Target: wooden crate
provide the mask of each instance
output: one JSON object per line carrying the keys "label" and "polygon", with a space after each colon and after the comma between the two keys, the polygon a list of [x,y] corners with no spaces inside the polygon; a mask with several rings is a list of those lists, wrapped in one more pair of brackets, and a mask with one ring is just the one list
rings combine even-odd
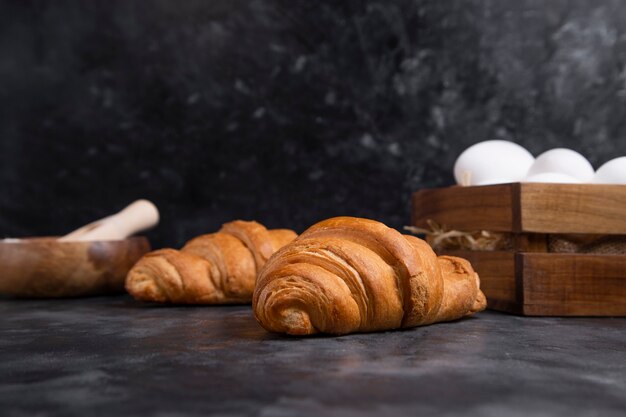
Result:
{"label": "wooden crate", "polygon": [[439,251],[443,254],[465,257],[471,262],[481,277],[481,287],[487,297],[489,308],[524,315],[567,316],[626,316],[626,255],[610,255],[571,253],[552,253],[548,251],[548,236],[557,234],[612,235],[626,235],[626,186],[616,185],[515,183],[478,187],[454,187],[424,190],[414,193],[412,203],[412,225],[426,229],[430,219],[450,230],[469,231],[484,230],[512,234],[512,251]]}

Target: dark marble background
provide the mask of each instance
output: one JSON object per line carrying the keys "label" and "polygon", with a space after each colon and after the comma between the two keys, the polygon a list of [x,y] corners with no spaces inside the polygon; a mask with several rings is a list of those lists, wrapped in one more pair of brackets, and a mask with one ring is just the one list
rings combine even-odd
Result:
{"label": "dark marble background", "polygon": [[610,158],[626,154],[626,4],[621,1],[506,0],[476,1],[295,1],[291,0],[145,1],[14,1],[0,1],[0,237],[63,233],[119,209],[140,196],[154,200],[162,212],[162,224],[149,234],[155,246],[176,245],[234,218],[257,219],[272,227],[291,227],[300,231],[318,220],[338,214],[377,218],[397,228],[409,222],[409,194],[418,188],[451,185],[453,161],[464,148],[477,141],[496,138],[516,140],[535,153],[563,145],[585,153],[596,167]]}

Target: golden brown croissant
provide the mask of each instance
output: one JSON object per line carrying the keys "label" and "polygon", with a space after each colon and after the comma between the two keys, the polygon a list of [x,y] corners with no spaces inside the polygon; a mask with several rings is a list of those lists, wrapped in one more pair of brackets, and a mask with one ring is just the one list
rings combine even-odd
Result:
{"label": "golden brown croissant", "polygon": [[126,289],[134,298],[145,301],[202,304],[250,303],[253,293],[257,272],[266,262],[272,254],[297,236],[295,232],[285,229],[268,230],[259,223],[252,221],[234,221],[225,224],[218,232],[197,237],[188,242],[180,251],[172,249],[162,249],[147,254],[129,271],[126,281]]}
{"label": "golden brown croissant", "polygon": [[348,217],[338,217],[323,221],[313,226],[274,255],[259,273],[253,299],[254,314],[262,326],[269,331],[297,335],[307,335],[318,333],[342,334],[403,328],[456,319],[481,311],[486,307],[486,300],[479,288],[479,278],[467,260],[453,257],[437,257],[427,242],[412,236],[405,236],[377,221]]}

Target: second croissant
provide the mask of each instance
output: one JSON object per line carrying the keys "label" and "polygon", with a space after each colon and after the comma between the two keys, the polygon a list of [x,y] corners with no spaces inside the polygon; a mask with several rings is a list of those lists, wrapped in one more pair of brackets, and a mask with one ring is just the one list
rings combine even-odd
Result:
{"label": "second croissant", "polygon": [[189,241],[180,251],[172,249],[162,249],[147,254],[129,271],[126,281],[126,289],[134,298],[144,301],[185,304],[224,304],[251,303],[257,272],[277,250],[297,237],[294,231],[286,229],[269,230],[257,222],[236,220],[225,224],[217,233],[203,235]]}
{"label": "second croissant", "polygon": [[467,260],[453,257],[437,256],[426,242],[413,236],[403,235],[377,221],[350,217],[339,217],[323,221],[311,227],[274,255],[259,273],[253,300],[253,310],[258,321],[266,329],[272,332],[296,335],[308,335],[316,333],[341,334],[398,329],[458,319],[482,310],[486,307],[486,300],[479,287],[479,278]]}

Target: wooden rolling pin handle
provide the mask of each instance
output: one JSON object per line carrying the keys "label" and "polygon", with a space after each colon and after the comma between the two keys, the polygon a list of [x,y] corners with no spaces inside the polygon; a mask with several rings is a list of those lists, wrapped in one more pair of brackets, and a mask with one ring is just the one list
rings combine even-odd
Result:
{"label": "wooden rolling pin handle", "polygon": [[62,241],[109,240],[124,239],[132,235],[141,231],[146,230],[158,224],[159,218],[159,214],[155,205],[147,200],[137,200],[118,213],[89,224],[59,239]]}

